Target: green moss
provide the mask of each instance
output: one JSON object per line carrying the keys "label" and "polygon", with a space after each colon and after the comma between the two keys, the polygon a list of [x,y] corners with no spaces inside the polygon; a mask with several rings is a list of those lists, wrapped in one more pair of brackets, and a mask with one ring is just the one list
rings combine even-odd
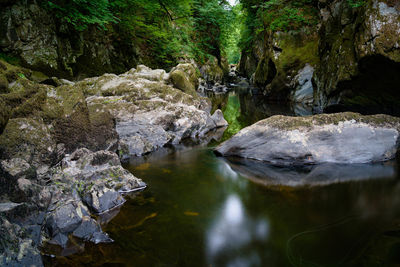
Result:
{"label": "green moss", "polygon": [[187,74],[181,70],[176,70],[170,73],[170,80],[174,86],[175,87],[180,90],[181,90],[186,93],[195,97],[197,96],[194,84],[191,83],[187,77]]}
{"label": "green moss", "polygon": [[9,84],[7,79],[4,74],[0,74],[0,94],[3,93],[8,93],[9,91]]}
{"label": "green moss", "polygon": [[62,98],[63,107],[65,115],[68,115],[73,113],[77,105],[81,105],[86,106],[86,104],[85,97],[83,92],[82,87],[72,86],[68,85],[64,85],[56,88],[57,95]]}
{"label": "green moss", "polygon": [[388,115],[383,115],[383,114],[364,116],[357,113],[347,112],[342,113],[328,114],[323,114],[305,117],[291,117],[279,115],[271,117],[263,121],[259,122],[259,124],[272,127],[279,129],[286,130],[295,130],[299,128],[310,128],[316,126],[320,126],[329,124],[333,124],[337,125],[340,122],[354,120],[357,122],[362,122],[370,124],[374,126],[380,127],[384,127],[388,126],[398,128],[400,131],[400,118],[393,117]]}
{"label": "green moss", "polygon": [[2,133],[8,122],[10,115],[10,110],[8,106],[6,104],[4,100],[0,97],[0,134]]}
{"label": "green moss", "polygon": [[282,48],[282,52],[279,56],[279,60],[276,62],[277,68],[286,71],[290,69],[298,70],[305,66],[306,63],[315,66],[319,63],[318,48],[318,38],[312,35],[302,36],[290,35],[286,35],[279,43],[279,47]]}
{"label": "green moss", "polygon": [[16,119],[10,119],[2,135],[0,135],[0,151],[9,158],[20,157],[30,162],[35,158],[48,162],[52,160],[52,159],[49,155],[48,147],[52,145],[52,141],[50,137],[49,129],[45,126],[41,120],[37,118],[18,118]]}

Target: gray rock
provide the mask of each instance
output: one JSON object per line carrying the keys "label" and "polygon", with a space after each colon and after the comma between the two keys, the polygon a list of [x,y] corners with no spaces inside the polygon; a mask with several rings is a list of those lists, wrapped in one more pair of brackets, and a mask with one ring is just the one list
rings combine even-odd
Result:
{"label": "gray rock", "polygon": [[[109,112],[116,119],[116,130],[119,136],[119,149],[120,157],[125,160],[132,156],[139,156],[156,150],[170,143],[177,144],[186,138],[197,139],[202,137],[211,130],[217,127],[213,121],[209,112],[210,104],[207,99],[199,97],[194,90],[186,93],[166,83],[165,79],[161,79],[162,73],[142,65],[118,76],[109,74],[84,80],[75,84],[74,87],[81,87],[87,94],[86,100],[90,109]],[[174,72],[180,72],[187,82],[193,87],[196,83],[196,72],[193,66],[183,64],[176,67]],[[218,116],[219,123],[223,123]]]}
{"label": "gray rock", "polygon": [[308,105],[312,105],[313,103],[313,91],[312,78],[314,73],[314,69],[311,65],[307,64],[306,64],[304,68],[300,70],[294,80],[294,85],[295,89],[292,93],[291,96],[291,100],[296,103],[300,103]]}
{"label": "gray rock", "polygon": [[222,111],[218,109],[214,113],[211,117],[211,118],[214,122],[217,128],[222,127],[228,126],[228,123],[224,118]]}
{"label": "gray rock", "polygon": [[83,220],[79,227],[74,230],[73,233],[74,236],[85,240],[88,241],[92,238],[94,233],[99,232],[101,232],[101,229],[99,225],[96,221],[89,217],[85,216],[83,219]]}
{"label": "gray rock", "polygon": [[23,204],[21,203],[15,203],[11,202],[7,202],[5,203],[0,203],[0,212],[6,212],[12,210],[17,207]]}
{"label": "gray rock", "polygon": [[13,158],[9,160],[4,160],[0,163],[3,170],[7,172],[10,176],[15,178],[20,176],[24,174],[25,172],[29,170],[30,166],[26,161],[20,158]]}
{"label": "gray rock", "polygon": [[300,117],[273,116],[243,129],[229,140],[216,147],[216,153],[225,156],[236,156],[264,161],[279,165],[296,164],[337,163],[362,163],[384,161],[395,157],[399,143],[400,119],[385,115],[364,116],[354,113],[339,113]]}
{"label": "gray rock", "polygon": [[74,203],[69,203],[60,206],[54,211],[48,219],[48,227],[51,231],[54,237],[59,233],[63,233],[67,234],[74,231],[82,222],[82,213],[78,211],[78,206]]}

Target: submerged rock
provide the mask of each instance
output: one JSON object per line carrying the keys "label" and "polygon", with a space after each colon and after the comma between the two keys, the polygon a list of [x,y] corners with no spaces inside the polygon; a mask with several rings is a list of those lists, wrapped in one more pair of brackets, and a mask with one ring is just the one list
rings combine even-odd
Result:
{"label": "submerged rock", "polygon": [[364,116],[354,113],[338,113],[336,114],[327,114],[304,117],[273,116],[243,129],[229,140],[216,147],[215,152],[223,156],[235,156],[269,162],[276,165],[331,163],[362,163],[383,161],[395,158],[399,145],[400,119],[385,115]]}

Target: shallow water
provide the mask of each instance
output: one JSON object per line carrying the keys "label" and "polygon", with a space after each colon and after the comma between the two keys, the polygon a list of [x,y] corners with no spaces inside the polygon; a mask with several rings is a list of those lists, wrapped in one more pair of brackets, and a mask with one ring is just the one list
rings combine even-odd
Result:
{"label": "shallow water", "polygon": [[[171,150],[165,149],[139,159],[132,159],[127,167],[134,175],[143,179],[149,185],[145,191],[133,195],[116,216],[103,228],[116,242],[102,245],[87,244],[79,252],[68,256],[44,257],[48,266],[266,266],[368,266],[400,264],[400,186],[397,162],[372,165],[332,165],[299,169],[279,168],[251,161],[218,158],[214,155],[210,146],[200,145],[193,147],[182,147]],[[221,102],[225,111],[231,105],[240,105],[242,112],[232,115],[230,119],[246,124],[268,114],[263,112],[257,113],[261,106],[247,105],[254,113],[247,111],[243,114],[244,102],[232,95],[228,102]],[[224,133],[223,139],[228,138],[233,131]],[[276,182],[277,180],[292,181],[288,184]]]}

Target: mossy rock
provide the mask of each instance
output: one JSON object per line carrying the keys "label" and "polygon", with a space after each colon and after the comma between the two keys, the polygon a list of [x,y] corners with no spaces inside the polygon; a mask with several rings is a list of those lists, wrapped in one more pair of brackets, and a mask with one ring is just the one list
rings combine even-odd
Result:
{"label": "mossy rock", "polygon": [[54,163],[55,161],[56,144],[53,139],[49,127],[39,118],[17,118],[13,119],[10,119],[4,130],[3,134],[0,137],[0,158],[19,158],[23,159],[30,164],[33,164],[34,167],[38,167],[44,163],[50,165]]}
{"label": "mossy rock", "polygon": [[195,89],[195,87],[189,80],[186,73],[181,70],[176,70],[170,73],[170,80],[173,85],[178,89],[186,93],[195,97],[197,96]]}
{"label": "mossy rock", "polygon": [[4,129],[6,126],[8,122],[10,115],[10,110],[8,106],[6,104],[4,100],[0,97],[0,134],[2,134]]}
{"label": "mossy rock", "polygon": [[197,89],[199,85],[200,72],[194,65],[189,63],[184,63],[186,64],[179,64],[174,68],[170,71],[172,72],[176,70],[180,70],[184,72],[187,76],[190,82],[194,85],[195,89]]}
{"label": "mossy rock", "polygon": [[316,126],[322,126],[330,124],[338,125],[341,122],[349,121],[353,121],[361,123],[365,123],[375,127],[382,127],[395,128],[400,131],[400,118],[394,117],[387,115],[382,114],[372,115],[365,116],[358,113],[348,112],[341,113],[327,114],[322,114],[310,116],[302,117],[294,117],[279,115],[273,116],[257,123],[259,125],[267,125],[274,128],[284,130],[295,130],[301,128],[312,128]]}
{"label": "mossy rock", "polygon": [[9,91],[9,84],[7,78],[6,79],[5,75],[0,74],[0,93],[8,93]]}

